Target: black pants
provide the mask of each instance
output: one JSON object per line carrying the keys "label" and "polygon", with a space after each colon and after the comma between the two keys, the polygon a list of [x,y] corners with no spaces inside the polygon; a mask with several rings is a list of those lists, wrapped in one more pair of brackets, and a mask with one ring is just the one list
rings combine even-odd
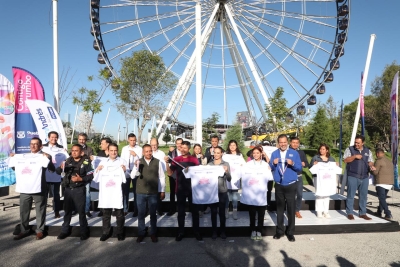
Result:
{"label": "black pants", "polygon": [[[249,209],[250,227],[251,231],[263,232],[262,231],[262,229],[264,225],[264,218],[266,206],[260,206],[248,205]],[[258,216],[257,221],[257,227],[255,226],[256,212]]]}
{"label": "black pants", "polygon": [[86,234],[88,230],[88,225],[85,212],[86,194],[86,189],[85,186],[74,188],[72,189],[68,187],[65,189],[64,196],[64,209],[65,213],[64,218],[64,222],[62,226],[62,233],[69,233],[70,229],[70,224],[72,212],[75,209],[79,215],[80,230],[81,234]]}
{"label": "black pants", "polygon": [[273,181],[268,181],[267,186],[267,205],[271,205],[271,197],[273,186]]}
{"label": "black pants", "polygon": [[[283,186],[279,184],[275,184],[275,193],[277,208],[277,224],[276,233],[281,235],[285,234],[290,235],[294,235],[295,225],[295,216],[296,200],[297,182],[296,182],[286,186]],[[288,224],[285,232],[284,229],[284,215],[285,205],[287,208],[287,212]]]}
{"label": "black pants", "polygon": [[190,209],[192,213],[192,221],[193,229],[194,233],[199,232],[199,205],[195,204],[192,203],[192,193],[178,191],[177,194],[178,217],[178,228],[179,226],[178,232],[183,234],[184,233],[185,221],[185,214],[186,198],[188,198]]}
{"label": "black pants", "polygon": [[157,212],[159,215],[163,213],[162,205],[162,201],[160,195],[161,194],[159,191],[157,199]]}
{"label": "black pants", "polygon": [[[103,211],[102,224],[103,222],[102,229],[103,234],[108,235],[110,231],[111,227],[111,219],[112,209],[107,208],[104,208]],[[117,229],[116,234],[123,234],[125,221],[125,218],[123,209],[115,209],[116,217],[116,225],[117,223],[116,231]]]}
{"label": "black pants", "polygon": [[176,202],[175,198],[176,194],[176,181],[173,177],[169,176],[170,192],[170,208],[169,206],[170,211],[175,212],[176,212]]}
{"label": "black pants", "polygon": [[219,212],[220,226],[221,232],[225,232],[226,224],[226,218],[225,211],[226,203],[228,200],[228,196],[227,192],[223,193],[219,193],[218,195],[219,199],[219,202],[210,205],[211,209],[211,218],[213,231],[217,231],[217,211],[219,207]]}

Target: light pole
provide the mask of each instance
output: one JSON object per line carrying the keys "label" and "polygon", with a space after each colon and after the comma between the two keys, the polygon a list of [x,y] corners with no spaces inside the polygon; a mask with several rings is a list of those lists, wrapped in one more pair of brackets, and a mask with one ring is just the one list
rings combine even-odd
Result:
{"label": "light pole", "polygon": [[126,133],[125,129],[126,127],[124,125],[123,129],[124,127],[124,132],[123,130],[124,135],[124,139],[123,139],[124,141],[126,137]]}

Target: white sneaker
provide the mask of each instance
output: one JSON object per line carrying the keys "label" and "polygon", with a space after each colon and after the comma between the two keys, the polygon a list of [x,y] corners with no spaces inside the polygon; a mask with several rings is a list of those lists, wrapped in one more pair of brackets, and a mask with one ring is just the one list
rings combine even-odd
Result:
{"label": "white sneaker", "polygon": [[233,219],[236,220],[238,219],[237,214],[237,209],[234,209],[233,212]]}
{"label": "white sneaker", "polygon": [[229,219],[229,209],[225,209],[225,213],[226,219]]}
{"label": "white sneaker", "polygon": [[261,232],[256,232],[256,240],[262,240],[262,237]]}
{"label": "white sneaker", "polygon": [[251,239],[254,240],[258,239],[257,238],[257,234],[256,231],[252,231],[251,235]]}
{"label": "white sneaker", "polygon": [[204,214],[206,214],[210,213],[211,210],[209,206],[208,206],[204,212]]}
{"label": "white sneaker", "polygon": [[331,217],[329,213],[328,212],[324,212],[324,214],[325,218],[330,219]]}
{"label": "white sneaker", "polygon": [[322,212],[318,212],[317,210],[317,217],[319,218],[323,218],[323,216]]}

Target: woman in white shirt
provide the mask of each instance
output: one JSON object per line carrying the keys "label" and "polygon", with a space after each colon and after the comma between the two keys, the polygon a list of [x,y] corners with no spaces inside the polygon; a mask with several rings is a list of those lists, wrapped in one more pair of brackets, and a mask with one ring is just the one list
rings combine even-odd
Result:
{"label": "woman in white shirt", "polygon": [[[242,181],[242,190],[241,203],[248,205],[250,221],[251,239],[256,240],[261,240],[262,236],[261,232],[264,225],[264,219],[267,202],[266,197],[268,181],[273,179],[271,170],[267,162],[262,159],[263,147],[254,147],[252,155],[253,159],[246,163],[242,171],[241,179]],[[258,222],[257,226],[255,225],[256,213],[257,213]]]}

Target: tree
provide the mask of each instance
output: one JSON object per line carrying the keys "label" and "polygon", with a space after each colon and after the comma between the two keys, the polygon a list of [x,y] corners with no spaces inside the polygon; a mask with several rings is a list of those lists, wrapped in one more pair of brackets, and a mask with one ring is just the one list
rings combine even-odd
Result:
{"label": "tree", "polygon": [[169,142],[171,141],[171,137],[169,128],[167,127],[164,133],[164,135],[162,139],[165,143],[166,147],[168,143]]}
{"label": "tree", "polygon": [[340,137],[340,119],[338,111],[338,103],[334,101],[333,97],[329,96],[326,103],[322,104],[322,107],[325,109],[326,113],[330,126],[331,130],[328,134],[331,139],[329,143],[331,147],[337,147],[337,143]]}
{"label": "tree", "polygon": [[165,100],[176,86],[177,80],[175,77],[166,67],[161,56],[147,50],[142,50],[133,52],[132,56],[121,59],[120,77],[112,82],[119,86],[112,86],[113,92],[117,98],[121,101],[131,105],[136,113],[136,117],[141,119],[141,123],[138,129],[138,140],[141,140],[142,133],[147,123],[153,115],[159,116],[165,108]]}
{"label": "tree", "polygon": [[[73,92],[70,87],[72,86],[72,84],[76,71],[72,74],[70,74],[70,67],[66,68],[68,69],[63,68],[61,73],[59,77],[59,87],[58,112],[60,113],[62,109],[63,104],[67,101],[66,100],[70,99]],[[73,83],[73,87],[77,86]]]}
{"label": "tree", "polygon": [[329,136],[329,132],[332,130],[331,129],[328,119],[326,115],[326,112],[323,106],[318,106],[317,111],[310,124],[309,127],[306,137],[308,139],[308,143],[310,147],[314,148],[318,148],[318,146],[322,143],[330,144],[331,139]]}
{"label": "tree", "polygon": [[89,76],[87,80],[92,81],[96,80],[100,81],[100,89],[89,89],[85,87],[80,88],[77,92],[74,92],[73,100],[73,104],[81,106],[84,112],[87,112],[91,118],[86,126],[86,132],[90,133],[91,129],[91,125],[95,114],[101,113],[103,104],[101,101],[101,99],[105,91],[110,85],[112,80],[111,79],[112,74],[108,68],[106,68],[99,71],[99,75],[95,79],[93,76]]}
{"label": "tree", "polygon": [[241,152],[243,153],[245,147],[243,139],[243,133],[241,124],[237,123],[236,123],[226,131],[226,136],[223,144],[223,148],[227,150],[229,149],[228,146],[228,144],[230,140],[234,140],[238,143],[238,147]]}
{"label": "tree", "polygon": [[204,141],[208,143],[211,141],[210,138],[210,136],[214,135],[218,135],[218,133],[216,129],[215,130],[215,126],[219,120],[220,116],[217,112],[213,112],[210,117],[207,118],[203,120],[202,130],[203,140]]}
{"label": "tree", "polygon": [[157,128],[153,128],[152,131],[151,138],[157,138],[156,129]]}
{"label": "tree", "polygon": [[87,125],[88,125],[91,118],[90,114],[87,112],[83,112],[79,114],[77,120],[77,124],[75,128],[75,129],[77,133],[81,132],[85,132],[88,136],[90,138],[92,138],[94,133],[94,128],[96,127],[91,127],[89,132],[86,130],[88,130]]}
{"label": "tree", "polygon": [[266,107],[265,110],[267,116],[267,120],[266,122],[267,124],[272,126],[273,127],[273,131],[277,132],[281,131],[285,129],[288,123],[286,121],[286,117],[289,112],[289,110],[286,106],[287,104],[287,100],[283,97],[284,95],[284,91],[283,87],[278,87],[275,91],[274,96],[270,98],[269,99],[270,104],[270,108]]}

